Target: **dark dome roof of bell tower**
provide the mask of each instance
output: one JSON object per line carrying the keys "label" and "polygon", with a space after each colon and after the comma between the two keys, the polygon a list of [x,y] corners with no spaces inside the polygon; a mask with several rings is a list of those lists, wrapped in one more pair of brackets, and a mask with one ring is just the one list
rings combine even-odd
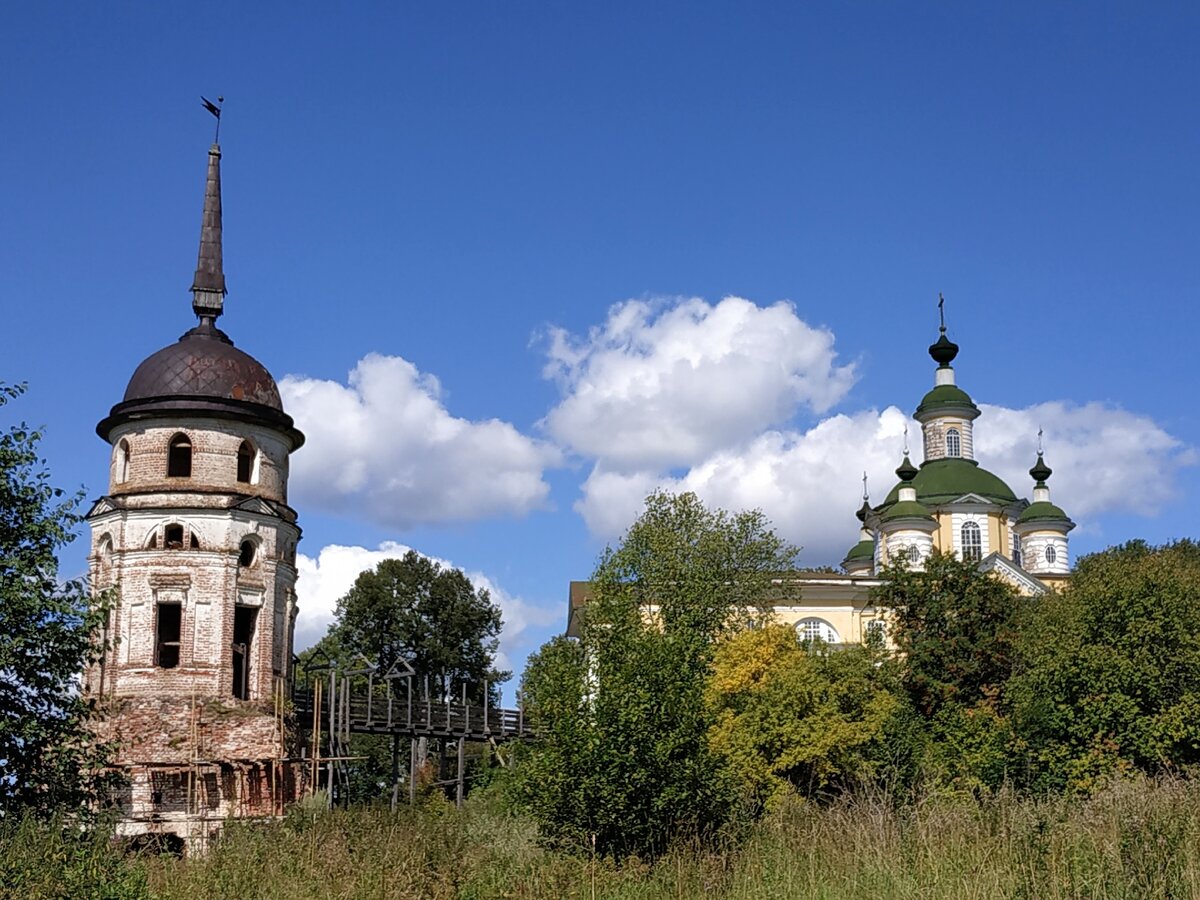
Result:
{"label": "dark dome roof of bell tower", "polygon": [[186,332],[179,341],[161,349],[146,358],[136,369],[127,387],[123,398],[125,402],[163,398],[181,399],[188,398],[243,401],[269,407],[282,412],[282,403],[276,382],[264,366],[248,354],[235,347],[228,336],[211,324],[205,323]]}

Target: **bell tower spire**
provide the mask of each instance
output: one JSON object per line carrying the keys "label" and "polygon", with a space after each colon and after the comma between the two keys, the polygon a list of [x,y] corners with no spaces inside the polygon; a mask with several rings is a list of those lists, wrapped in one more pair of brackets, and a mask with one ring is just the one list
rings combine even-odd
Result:
{"label": "bell tower spire", "polygon": [[[222,258],[222,220],[220,166],[221,152],[219,143],[214,141],[208,152],[208,162],[201,231],[197,266],[191,291],[193,295],[193,309],[203,325],[212,325],[214,320],[222,314],[224,297],[227,293]],[[204,100],[206,108],[216,116],[219,128],[220,108]]]}

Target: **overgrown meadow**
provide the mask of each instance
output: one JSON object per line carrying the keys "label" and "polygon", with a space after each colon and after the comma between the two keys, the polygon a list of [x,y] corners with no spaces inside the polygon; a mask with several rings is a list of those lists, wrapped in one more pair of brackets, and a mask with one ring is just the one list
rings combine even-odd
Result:
{"label": "overgrown meadow", "polygon": [[683,841],[652,862],[629,856],[623,862],[591,855],[586,847],[549,850],[539,841],[536,823],[507,809],[497,789],[476,793],[460,812],[438,798],[394,814],[382,808],[293,812],[285,822],[265,826],[231,825],[207,856],[192,859],[125,854],[101,831],[84,834],[46,822],[0,825],[0,895],[5,897],[174,898],[184,897],[289,900],[296,898],[670,898],[954,898],[1200,898],[1200,785],[1184,780],[1116,780],[1086,799],[1021,799],[1006,791],[985,800],[935,795],[899,805],[880,795],[844,795],[828,805],[799,800],[783,803],[757,823],[704,844]]}

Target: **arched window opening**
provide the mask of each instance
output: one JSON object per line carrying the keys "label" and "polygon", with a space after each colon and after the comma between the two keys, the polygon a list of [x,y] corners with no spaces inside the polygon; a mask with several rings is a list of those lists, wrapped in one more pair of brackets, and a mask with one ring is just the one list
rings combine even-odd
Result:
{"label": "arched window opening", "polygon": [[977,561],[982,558],[982,546],[981,531],[979,525],[974,522],[965,522],[961,528],[961,550],[963,559]]}
{"label": "arched window opening", "polygon": [[166,526],[164,533],[164,545],[167,550],[177,550],[183,548],[184,536],[184,530],[182,525],[176,524],[171,524]]}
{"label": "arched window opening", "polygon": [[800,641],[809,643],[819,640],[827,644],[840,644],[840,638],[836,630],[827,622],[822,619],[813,617],[801,620],[795,627]]}
{"label": "arched window opening", "polygon": [[158,538],[157,529],[150,534],[150,535],[146,545],[146,549],[151,550],[157,549],[158,545]]}
{"label": "arched window opening", "polygon": [[195,531],[191,531],[189,534],[190,538],[189,549],[194,550],[201,550],[202,548],[201,543]]}
{"label": "arched window opening", "polygon": [[239,446],[237,458],[237,482],[242,483],[251,483],[257,473],[255,472],[256,452],[249,441],[243,440]]}
{"label": "arched window opening", "polygon": [[169,447],[168,466],[168,477],[190,477],[192,465],[192,445],[187,435],[180,433],[171,438]]}
{"label": "arched window opening", "polygon": [[1022,557],[1020,540],[1018,536],[1014,535],[1012,545],[1012,558],[1014,563],[1018,566],[1022,566]]}
{"label": "arched window opening", "polygon": [[127,480],[129,472],[130,450],[130,445],[126,439],[121,439],[117,446],[115,480],[118,484],[123,483]]}
{"label": "arched window opening", "polygon": [[946,452],[947,456],[956,458],[961,456],[961,437],[958,429],[952,427],[947,430],[945,439],[946,443]]}
{"label": "arched window opening", "polygon": [[1057,555],[1055,547],[1052,545],[1048,545],[1045,549],[1045,559],[1047,564],[1054,565],[1057,560]]}
{"label": "arched window opening", "polygon": [[919,546],[915,545],[910,545],[907,549],[906,554],[907,558],[910,563],[916,563],[920,561],[921,555]]}
{"label": "arched window opening", "polygon": [[252,566],[256,557],[256,546],[254,541],[250,539],[245,539],[240,543],[239,562],[239,566],[246,567]]}

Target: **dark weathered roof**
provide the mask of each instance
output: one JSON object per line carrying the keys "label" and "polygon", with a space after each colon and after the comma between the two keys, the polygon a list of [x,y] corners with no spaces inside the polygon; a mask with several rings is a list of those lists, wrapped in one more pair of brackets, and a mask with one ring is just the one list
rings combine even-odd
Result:
{"label": "dark weathered roof", "polygon": [[183,335],[179,341],[152,354],[138,366],[129,382],[124,397],[97,426],[97,433],[106,440],[114,427],[131,420],[186,415],[256,423],[285,433],[291,441],[293,450],[304,444],[304,437],[284,411],[277,384],[264,366],[248,354],[234,347],[229,338],[212,324],[210,319]]}
{"label": "dark weathered roof", "polygon": [[276,383],[264,366],[248,354],[235,347],[230,339],[214,326],[201,325],[185,333],[179,341],[161,349],[144,360],[135,371],[125,391],[124,402],[170,396],[216,397],[256,403],[282,411],[282,403]]}

